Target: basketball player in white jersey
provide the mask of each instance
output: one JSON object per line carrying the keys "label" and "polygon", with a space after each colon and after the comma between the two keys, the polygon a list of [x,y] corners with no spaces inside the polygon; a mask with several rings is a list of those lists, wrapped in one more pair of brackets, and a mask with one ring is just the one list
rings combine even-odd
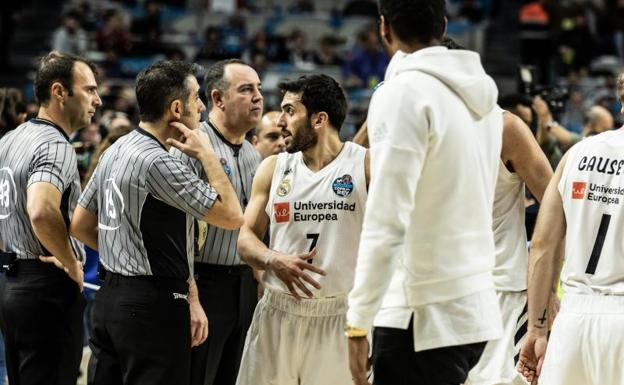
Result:
{"label": "basketball player in white jersey", "polygon": [[[239,255],[252,267],[266,271],[263,280],[266,290],[256,309],[247,337],[237,385],[309,385],[350,384],[347,343],[343,335],[347,302],[346,296],[352,285],[369,178],[367,149],[350,142],[342,143],[338,134],[347,110],[347,103],[343,92],[335,80],[325,75],[302,76],[296,81],[280,83],[280,88],[284,93],[278,124],[286,136],[292,135],[292,143],[287,152],[267,158],[261,163],[254,180],[251,198],[245,214],[245,223],[238,240]],[[263,244],[262,238],[270,223],[270,249]]]}
{"label": "basketball player in white jersey", "polygon": [[[529,260],[529,317],[528,334],[522,349],[518,369],[533,383],[548,385],[612,385],[624,383],[624,371],[622,367],[624,351],[624,244],[621,239],[624,228],[624,127],[614,131],[608,131],[585,139],[571,148],[558,166],[554,177],[547,188],[538,217]],[[561,274],[561,282],[565,292],[559,313],[556,317],[550,337],[547,342],[548,318],[547,308],[551,285],[556,278],[557,255],[554,248],[565,237],[566,262]],[[624,75],[619,76],[617,86],[618,96],[624,101]]]}
{"label": "basketball player in white jersey", "polygon": [[526,384],[525,379],[515,370],[515,359],[526,331],[527,311],[527,278],[528,252],[525,225],[525,184],[536,198],[541,201],[544,192],[553,172],[547,159],[528,127],[519,117],[509,112],[503,111],[503,139],[494,199],[493,214],[493,227],[496,250],[496,263],[493,272],[495,286],[503,319],[504,334],[502,338],[488,342],[478,363],[469,373],[466,385],[517,385]]}

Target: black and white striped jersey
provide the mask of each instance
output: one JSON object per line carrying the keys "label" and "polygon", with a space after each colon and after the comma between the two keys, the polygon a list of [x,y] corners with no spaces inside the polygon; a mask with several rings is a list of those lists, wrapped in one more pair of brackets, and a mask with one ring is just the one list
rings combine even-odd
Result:
{"label": "black and white striped jersey", "polygon": [[[226,174],[229,178],[244,210],[250,197],[253,178],[257,168],[261,161],[261,157],[252,144],[245,140],[242,144],[232,144],[209,122],[202,122],[199,129],[208,134],[215,152],[218,156]],[[243,264],[237,252],[237,240],[240,230],[228,230],[208,225],[206,239],[204,244],[195,260],[197,262],[224,265],[238,265]],[[198,160],[189,157],[174,148],[171,152],[175,156],[180,158],[192,168],[201,178],[207,179],[202,166]]]}
{"label": "black and white striped jersey", "polygon": [[109,271],[128,276],[149,275],[186,280],[192,270],[193,256],[193,218],[202,219],[218,197],[216,190],[196,176],[181,160],[170,155],[166,148],[152,135],[140,127],[118,140],[104,153],[94,173],[79,201],[80,205],[97,214],[98,218],[99,235],[98,240],[101,264]]}
{"label": "black and white striped jersey", "polygon": [[[0,239],[3,243],[5,251],[16,253],[19,259],[36,259],[40,256],[52,255],[35,236],[26,207],[28,187],[39,182],[50,183],[62,193],[60,209],[65,223],[68,227],[81,190],[76,155],[74,150],[62,128],[52,122],[41,119],[32,119],[6,134],[0,141]],[[84,261],[84,252],[82,243],[70,237],[70,242],[76,257],[80,260]]]}

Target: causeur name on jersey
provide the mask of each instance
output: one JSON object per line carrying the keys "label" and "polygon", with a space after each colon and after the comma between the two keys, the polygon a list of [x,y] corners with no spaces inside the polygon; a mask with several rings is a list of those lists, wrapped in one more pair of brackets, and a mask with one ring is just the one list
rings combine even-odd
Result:
{"label": "causeur name on jersey", "polygon": [[586,171],[602,173],[612,175],[620,175],[624,167],[624,160],[607,158],[594,156],[589,157],[585,156],[580,159],[578,166],[578,171]]}

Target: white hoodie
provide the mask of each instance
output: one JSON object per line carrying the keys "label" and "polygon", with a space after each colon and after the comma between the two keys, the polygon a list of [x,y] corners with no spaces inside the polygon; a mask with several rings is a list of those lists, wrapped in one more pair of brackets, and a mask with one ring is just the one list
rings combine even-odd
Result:
{"label": "white hoodie", "polygon": [[[431,47],[409,54],[397,51],[387,69],[385,81],[373,95],[368,114],[369,137],[371,145],[371,183],[359,250],[354,287],[349,296],[348,321],[350,325],[368,329],[380,308],[399,317],[384,317],[374,325],[407,328],[410,316],[414,313],[416,335],[421,323],[429,323],[433,320],[419,320],[417,309],[432,304],[443,304],[433,313],[421,313],[423,317],[438,317],[442,311],[446,330],[467,321],[473,324],[431,336],[429,341],[417,341],[416,350],[496,338],[500,333],[500,318],[492,277],[495,255],[492,227],[492,208],[502,141],[502,112],[496,105],[497,91],[494,81],[484,72],[478,53],[462,50],[448,50],[443,47]],[[458,309],[460,318],[453,319],[454,314]],[[463,309],[451,307],[454,303]]]}

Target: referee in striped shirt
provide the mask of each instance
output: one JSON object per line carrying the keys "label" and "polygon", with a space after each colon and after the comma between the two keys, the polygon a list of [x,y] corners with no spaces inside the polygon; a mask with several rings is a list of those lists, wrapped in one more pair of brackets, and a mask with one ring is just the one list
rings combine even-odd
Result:
{"label": "referee in striped shirt", "polygon": [[[231,230],[207,226],[205,240],[195,261],[195,268],[200,301],[208,316],[211,332],[206,342],[193,350],[192,356],[191,385],[233,385],[236,380],[245,339],[257,301],[257,287],[251,268],[241,261],[237,252],[238,229]],[[207,121],[201,123],[200,130],[207,133],[243,209],[248,203],[254,174],[261,160],[260,155],[245,138],[246,133],[255,127],[262,117],[263,105],[260,80],[255,70],[244,62],[236,58],[217,62],[207,69],[205,79],[206,95],[212,106]],[[174,149],[173,153],[193,168],[203,179],[207,178],[198,161],[187,156]]]}
{"label": "referee in striped shirt", "polygon": [[[82,266],[84,255],[82,244],[68,236],[69,222],[80,193],[80,184],[76,155],[68,139],[73,132],[88,125],[100,103],[93,65],[82,58],[57,52],[52,52],[40,60],[35,80],[35,94],[40,105],[38,117],[21,125],[0,140],[0,232],[3,243],[2,264],[5,270],[0,297],[0,319],[6,345],[7,370],[10,383],[20,385],[76,385],[82,353],[84,298],[81,293],[83,277]],[[65,271],[40,260],[40,256],[47,256],[48,262],[56,261]]]}
{"label": "referee in striped shirt", "polygon": [[[197,298],[196,287],[191,279],[193,260],[193,218],[230,229],[237,229],[242,223],[242,212],[234,191],[206,135],[197,129],[201,113],[205,108],[199,97],[194,65],[178,61],[165,61],[153,64],[139,74],[136,83],[136,93],[141,121],[138,128],[115,142],[103,155],[79,202],[71,227],[72,234],[100,253],[100,263],[105,271],[104,284],[95,297],[90,344],[93,353],[89,365],[89,384],[94,385],[160,385],[185,384],[189,383],[191,344],[203,342],[207,335],[207,322]],[[170,155],[169,150],[172,145],[200,161],[211,184],[198,178],[182,161]],[[204,320],[191,326],[191,318]]]}

